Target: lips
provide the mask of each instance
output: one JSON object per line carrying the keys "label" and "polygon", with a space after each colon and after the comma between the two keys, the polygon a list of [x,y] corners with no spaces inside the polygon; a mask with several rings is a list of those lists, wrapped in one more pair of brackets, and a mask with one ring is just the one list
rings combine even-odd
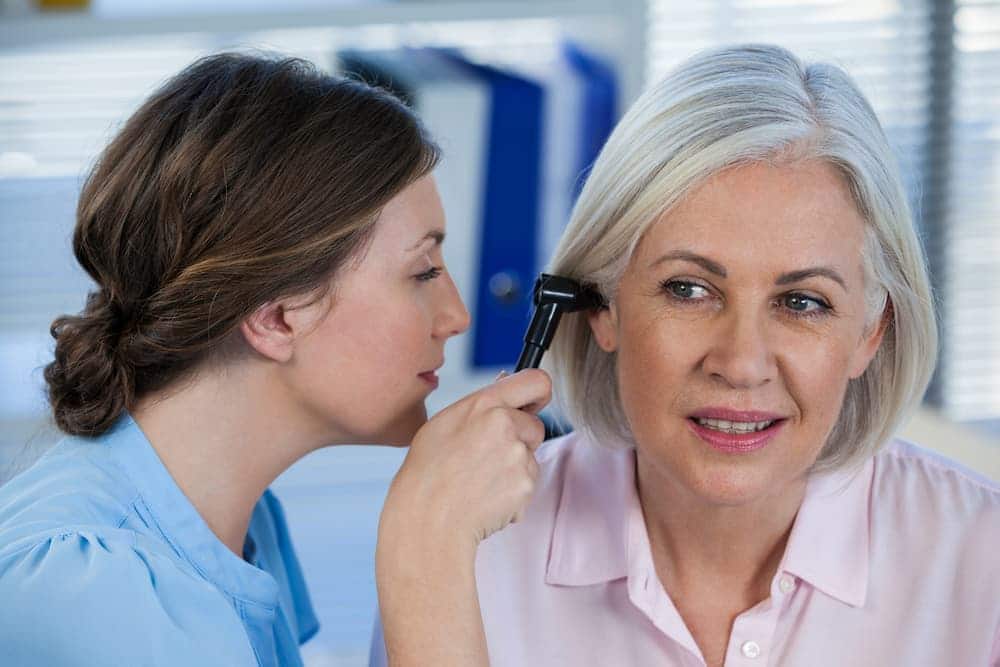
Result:
{"label": "lips", "polygon": [[687,421],[694,434],[714,449],[727,453],[735,454],[756,451],[766,446],[782,430],[787,418],[776,412],[752,410],[737,410],[720,407],[699,409],[688,417]]}
{"label": "lips", "polygon": [[688,415],[692,418],[696,418],[722,420],[741,422],[752,422],[771,421],[783,419],[784,415],[775,412],[754,410],[738,410],[721,407],[708,407],[696,411]]}
{"label": "lips", "polygon": [[435,368],[434,370],[426,371],[417,375],[421,379],[433,388],[437,388],[439,384],[439,379]]}

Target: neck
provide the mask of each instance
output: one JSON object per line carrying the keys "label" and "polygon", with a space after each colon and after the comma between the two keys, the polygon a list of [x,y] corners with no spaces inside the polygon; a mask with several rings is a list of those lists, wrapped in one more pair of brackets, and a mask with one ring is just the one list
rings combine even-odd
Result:
{"label": "neck", "polygon": [[741,599],[738,604],[747,608],[768,597],[771,581],[780,563],[796,515],[805,493],[805,478],[778,493],[733,507],[713,504],[684,489],[682,485],[665,478],[637,451],[636,482],[657,574],[667,590],[728,590]]}
{"label": "neck", "polygon": [[176,483],[215,534],[232,552],[241,557],[253,508],[268,486],[286,469],[308,452],[331,442],[315,428],[310,431],[294,412],[295,406],[281,393],[281,384],[268,377],[266,368],[242,367],[220,373],[206,372],[172,389],[144,397],[133,411],[133,416]]}

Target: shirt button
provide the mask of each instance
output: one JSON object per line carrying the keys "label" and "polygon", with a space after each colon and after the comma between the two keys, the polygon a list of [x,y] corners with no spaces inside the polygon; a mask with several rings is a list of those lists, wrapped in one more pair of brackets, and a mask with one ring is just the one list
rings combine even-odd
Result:
{"label": "shirt button", "polygon": [[742,644],[741,649],[742,654],[747,658],[754,659],[760,656],[761,652],[760,646],[755,641],[747,641]]}
{"label": "shirt button", "polygon": [[779,588],[782,593],[789,593],[794,587],[794,582],[791,577],[787,575],[783,575],[779,581]]}

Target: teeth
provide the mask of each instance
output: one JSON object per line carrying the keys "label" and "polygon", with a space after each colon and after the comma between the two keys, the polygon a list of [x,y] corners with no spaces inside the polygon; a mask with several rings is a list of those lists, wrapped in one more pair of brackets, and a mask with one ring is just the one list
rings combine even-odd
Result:
{"label": "teeth", "polygon": [[718,431],[737,434],[757,432],[769,427],[774,423],[774,420],[757,422],[740,422],[724,420],[696,418],[696,421],[701,425]]}

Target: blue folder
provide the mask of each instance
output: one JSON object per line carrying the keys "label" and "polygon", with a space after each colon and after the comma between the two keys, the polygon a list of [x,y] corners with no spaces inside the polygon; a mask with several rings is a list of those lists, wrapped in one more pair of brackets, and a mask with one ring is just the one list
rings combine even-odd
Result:
{"label": "blue folder", "polygon": [[544,88],[537,83],[511,72],[486,65],[470,62],[455,52],[445,51],[447,57],[488,84],[491,92],[491,106],[487,126],[489,134],[479,264],[479,275],[473,314],[472,366],[477,367],[512,366],[519,355],[525,328],[530,316],[531,294],[536,271],[535,261],[539,215],[539,194],[541,170]]}

